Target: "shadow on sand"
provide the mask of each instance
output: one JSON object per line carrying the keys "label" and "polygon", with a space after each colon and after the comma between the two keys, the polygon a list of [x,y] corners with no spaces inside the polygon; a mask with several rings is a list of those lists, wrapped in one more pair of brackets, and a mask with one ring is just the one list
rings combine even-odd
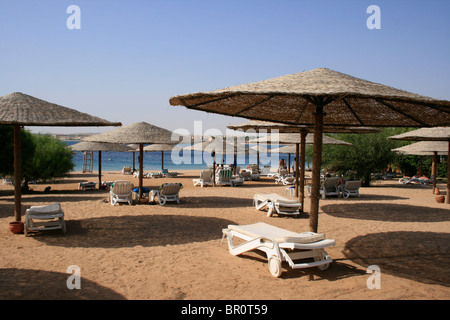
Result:
{"label": "shadow on sand", "polygon": [[17,269],[9,268],[6,269],[0,269],[0,300],[93,300],[102,299],[113,300],[123,300],[125,297],[106,287],[101,286],[94,282],[83,278],[81,281],[81,290],[69,290],[66,283],[71,274],[65,273],[51,272],[40,270]]}
{"label": "shadow on sand", "polygon": [[357,203],[349,203],[325,205],[321,206],[321,210],[325,213],[335,217],[355,219],[383,221],[402,222],[429,222],[450,221],[449,209],[443,209],[427,207],[406,205],[402,204],[382,203],[374,203],[376,202],[364,203],[359,202]]}
{"label": "shadow on sand", "polygon": [[139,246],[148,247],[156,246],[175,245],[207,241],[221,238],[223,228],[235,223],[231,221],[223,219],[210,217],[200,217],[180,215],[160,215],[159,214],[144,216],[121,216],[81,219],[81,220],[66,220],[67,234],[62,234],[59,230],[36,233],[31,235],[35,239],[52,246],[96,248],[118,248]]}
{"label": "shadow on sand", "polygon": [[370,265],[376,265],[380,267],[380,272],[428,284],[435,284],[450,287],[450,270],[448,267],[450,263],[450,233],[412,232],[401,231],[399,232],[391,232],[371,234],[356,237],[347,242],[343,252],[347,258],[366,268]]}

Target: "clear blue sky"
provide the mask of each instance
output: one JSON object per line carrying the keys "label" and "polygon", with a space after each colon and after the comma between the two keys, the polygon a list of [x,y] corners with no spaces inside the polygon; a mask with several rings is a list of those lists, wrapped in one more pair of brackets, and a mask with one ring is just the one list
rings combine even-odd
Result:
{"label": "clear blue sky", "polygon": [[[218,89],[233,85],[252,82],[321,67],[325,67],[354,76],[434,98],[450,100],[450,0],[416,1],[349,0],[345,1],[261,0],[133,0],[127,1],[81,0],[1,0],[0,5],[0,96],[18,91],[113,121],[120,121],[125,125],[140,121],[145,121],[171,130],[183,128],[193,131],[193,120],[202,120],[204,129],[215,128],[224,131],[226,125],[243,122],[247,120],[210,114],[169,105],[169,97],[180,94]],[[378,5],[381,10],[381,30],[368,30],[366,22],[370,15],[366,12],[368,5]],[[71,4],[81,8],[81,30],[68,30],[66,22],[70,15],[65,12]],[[102,132],[113,128],[47,128],[33,130],[52,132]]]}

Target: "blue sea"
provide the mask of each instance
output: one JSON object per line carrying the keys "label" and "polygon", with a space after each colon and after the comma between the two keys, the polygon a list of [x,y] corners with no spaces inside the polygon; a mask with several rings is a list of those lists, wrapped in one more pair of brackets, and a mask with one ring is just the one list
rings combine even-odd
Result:
{"label": "blue sea", "polygon": [[[176,158],[172,159],[171,152],[164,152],[164,168],[170,171],[191,170],[199,170],[206,169],[208,165],[213,163],[212,158],[207,155],[203,157],[202,152],[194,151],[187,151],[186,155],[183,150]],[[128,166],[133,167],[133,152],[118,152],[102,151],[102,171],[121,171],[124,166]],[[144,152],[144,156],[143,161],[144,171],[161,171],[161,152]],[[280,153],[276,158],[274,154],[260,154],[260,166],[267,165],[271,165],[278,168],[279,159],[284,159],[288,160],[288,154]],[[246,168],[250,164],[256,163],[256,155],[248,155],[244,156],[238,156],[236,164],[242,168]],[[79,172],[83,171],[83,152],[78,151],[73,153],[73,159],[74,167],[73,171]],[[93,171],[98,171],[98,156],[99,152],[94,152]],[[225,165],[233,163],[233,155],[226,155],[224,161]],[[138,156],[139,152],[135,152],[135,169],[139,168]],[[69,145],[79,143],[79,141],[63,141]],[[216,159],[216,163],[221,163],[222,159]],[[291,161],[295,158],[291,155]],[[180,164],[180,157],[183,161]]]}

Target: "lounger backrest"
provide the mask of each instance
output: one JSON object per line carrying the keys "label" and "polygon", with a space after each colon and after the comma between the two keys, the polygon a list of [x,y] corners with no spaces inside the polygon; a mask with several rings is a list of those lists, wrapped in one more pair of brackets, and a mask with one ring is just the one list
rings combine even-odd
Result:
{"label": "lounger backrest", "polygon": [[119,181],[115,181],[112,190],[112,192],[116,194],[127,194],[131,193],[133,185],[130,181],[124,180],[117,180]]}
{"label": "lounger backrest", "polygon": [[204,182],[208,182],[212,181],[212,170],[203,170],[201,173],[200,177]]}
{"label": "lounger backrest", "polygon": [[357,190],[361,185],[361,181],[347,181],[344,186],[345,189],[350,190]]}
{"label": "lounger backrest", "polygon": [[337,185],[340,179],[339,177],[333,177],[331,178],[326,178],[324,182],[324,186],[326,190],[333,190]]}
{"label": "lounger backrest", "polygon": [[182,185],[178,183],[172,183],[168,184],[164,184],[162,185],[160,190],[161,194],[166,195],[174,195],[179,193],[179,192],[182,187]]}
{"label": "lounger backrest", "polygon": [[232,174],[232,170],[223,170],[219,171],[219,173],[220,176],[222,181],[230,181],[231,178],[233,173]]}

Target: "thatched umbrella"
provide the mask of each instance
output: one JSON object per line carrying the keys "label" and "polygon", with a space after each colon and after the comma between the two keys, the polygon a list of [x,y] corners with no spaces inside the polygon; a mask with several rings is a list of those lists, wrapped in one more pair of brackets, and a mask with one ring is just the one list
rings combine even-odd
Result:
{"label": "thatched umbrella", "polygon": [[139,197],[142,197],[143,185],[143,154],[144,144],[158,143],[171,144],[176,144],[179,140],[179,136],[170,131],[150,124],[145,122],[140,122],[119,128],[100,134],[87,137],[82,140],[86,141],[99,142],[118,143],[139,144],[139,149],[140,153],[139,160]]}
{"label": "thatched umbrella", "polygon": [[98,159],[98,167],[99,165],[98,173],[98,177],[99,183],[98,188],[101,189],[101,173],[102,155],[102,151],[128,152],[132,150],[132,148],[123,144],[113,143],[101,143],[82,141],[71,146],[72,151],[98,151],[99,156]]}
{"label": "thatched umbrella", "polygon": [[[411,131],[401,134],[389,137],[389,139],[401,140],[418,141],[445,141],[447,145],[447,150],[448,154],[447,161],[447,190],[446,203],[450,205],[450,127],[436,127],[432,128],[423,128],[416,130]],[[436,160],[437,155],[435,153],[433,161],[437,161]],[[434,194],[435,186],[435,180],[434,178],[433,192]]]}
{"label": "thatched umbrella", "polygon": [[[313,135],[307,135],[315,130],[312,126],[304,125],[292,125],[265,121],[252,120],[247,122],[229,126],[226,127],[236,130],[256,130],[259,132],[262,130],[276,130],[280,133],[295,133],[299,134],[299,138],[295,143],[295,149],[294,153],[296,157],[296,165],[295,172],[299,174],[299,178],[296,177],[295,189],[296,197],[298,197],[302,204],[302,208],[304,208],[304,197],[305,175],[305,152],[306,144],[308,143],[312,144],[314,141],[306,142],[307,137],[313,138]],[[367,127],[354,127],[332,126],[324,126],[323,132],[334,133],[374,133],[379,132],[381,130]],[[290,173],[290,164],[289,164],[288,170]],[[290,163],[290,151],[289,153],[289,161]]]}
{"label": "thatched umbrella", "polygon": [[448,143],[444,141],[422,141],[407,145],[397,148],[391,150],[403,154],[416,155],[420,156],[420,170],[421,172],[422,160],[422,156],[432,156],[432,166],[433,188],[433,193],[435,193],[436,183],[436,177],[437,155],[447,155],[449,150],[448,149]]}
{"label": "thatched umbrella", "polygon": [[404,127],[441,126],[450,124],[450,101],[437,100],[361,79],[331,70],[323,68],[284,76],[258,82],[230,87],[224,89],[176,96],[170,99],[170,105],[181,105],[192,109],[256,120],[273,121],[288,124],[314,125],[315,140],[314,144],[310,224],[311,231],[317,232],[320,191],[320,170],[322,162],[322,143],[321,139],[324,125],[347,126]]}
{"label": "thatched umbrella", "polygon": [[[260,142],[267,141],[275,141],[279,144],[288,145],[289,150],[279,151],[281,147],[270,151],[273,152],[296,153],[295,172],[295,193],[302,205],[302,211],[304,207],[304,198],[305,176],[304,163],[305,165],[305,149],[303,146],[301,154],[299,148],[300,145],[304,146],[307,144],[314,144],[314,133],[309,133],[305,136],[294,133],[281,133],[277,134],[272,134],[266,137],[256,139]],[[350,146],[353,144],[324,135],[322,136],[322,144]],[[300,153],[301,158],[300,160],[299,154]],[[295,144],[295,150],[293,147]],[[293,151],[291,152],[285,152],[287,151]],[[300,162],[303,165],[299,165]]]}
{"label": "thatched umbrella", "polygon": [[[213,171],[215,171],[216,163],[216,156],[221,154],[222,158],[223,163],[223,156],[227,154],[234,154],[234,161],[236,164],[237,155],[242,153],[247,154],[253,150],[249,148],[246,144],[240,144],[236,143],[237,137],[227,137],[219,136],[221,137],[210,138],[209,140],[200,142],[183,148],[183,150],[190,151],[199,151],[203,152],[206,151],[210,153],[213,157]],[[232,138],[234,142],[233,143],[229,142],[230,138]]]}
{"label": "thatched umbrella", "polygon": [[160,151],[161,153],[161,169],[164,169],[164,151],[172,151],[175,145],[173,144],[150,144],[152,145],[145,146],[143,150],[145,152],[156,152]]}
{"label": "thatched umbrella", "polygon": [[20,138],[21,128],[25,126],[62,126],[66,127],[93,126],[120,126],[121,122],[112,122],[84,113],[30,96],[19,92],[16,92],[0,97],[0,125],[14,125],[14,166],[15,198],[14,213],[16,222],[21,220],[21,151],[21,142]]}

